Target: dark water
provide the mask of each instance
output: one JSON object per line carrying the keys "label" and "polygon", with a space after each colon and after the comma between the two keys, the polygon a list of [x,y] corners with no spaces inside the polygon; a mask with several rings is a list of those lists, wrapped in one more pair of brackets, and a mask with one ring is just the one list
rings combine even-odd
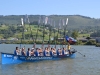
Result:
{"label": "dark water", "polygon": [[[32,63],[23,63],[19,64],[7,65],[1,65],[1,60],[0,61],[0,75],[100,75],[100,49],[99,47],[91,46],[71,46],[74,48],[79,52],[85,55],[87,57],[83,57],[81,54],[77,53],[76,54],[76,58],[74,59],[67,59],[52,61],[43,61]],[[20,47],[19,45],[15,45],[11,44],[7,45],[8,44],[0,44],[0,52],[7,52],[12,53],[16,46]],[[23,48],[25,46],[27,50],[28,47],[30,47],[31,49],[32,45],[26,45],[22,45]],[[39,45],[36,46],[39,47]],[[0,58],[1,59],[1,55]]]}

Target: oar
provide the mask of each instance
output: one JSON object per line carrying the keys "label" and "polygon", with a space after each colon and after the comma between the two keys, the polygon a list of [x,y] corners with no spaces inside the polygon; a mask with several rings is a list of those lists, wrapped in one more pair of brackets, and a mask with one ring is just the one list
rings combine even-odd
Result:
{"label": "oar", "polygon": [[[62,37],[61,32],[61,20],[60,18],[58,30],[57,39],[58,41],[58,33],[60,37],[60,40],[62,38],[61,35]],[[61,49],[62,40],[60,43],[60,47]]]}
{"label": "oar", "polygon": [[56,49],[56,44],[55,33],[55,28],[54,31],[54,39],[55,47]]}
{"label": "oar", "polygon": [[36,43],[38,35],[39,30],[41,23],[40,24],[41,18],[41,16],[39,16],[38,25],[36,36],[35,43]]}
{"label": "oar", "polygon": [[[87,57],[85,55],[81,53],[76,50],[79,54],[80,54],[84,57]],[[76,49],[72,48],[73,49],[75,50]]]}
{"label": "oar", "polygon": [[63,47],[65,40],[64,41],[65,33],[65,24],[64,19],[62,20],[63,26],[62,30],[63,29],[64,30],[63,33],[63,40],[62,47]]}
{"label": "oar", "polygon": [[39,23],[38,26],[36,36],[33,47],[35,49],[36,44],[38,35],[39,27]]}
{"label": "oar", "polygon": [[[61,30],[59,31],[60,35],[60,40],[62,37]],[[61,46],[62,42],[61,40],[60,45],[60,49],[62,46],[62,44]]]}
{"label": "oar", "polygon": [[83,53],[77,52],[80,54],[84,57],[86,56],[82,54]]}
{"label": "oar", "polygon": [[20,48],[21,50],[22,39],[21,37]]}
{"label": "oar", "polygon": [[35,39],[34,41],[33,37],[32,29],[29,23],[29,26],[31,33],[32,40],[34,44],[33,43],[33,48],[35,44]]}
{"label": "oar", "polygon": [[51,35],[51,26],[49,26],[49,39],[48,46],[50,49],[51,39],[50,41]]}
{"label": "oar", "polygon": [[[65,29],[65,33],[64,38],[66,35],[66,30],[68,23],[68,17],[66,20]],[[67,43],[65,43],[65,47],[67,47],[67,44],[66,46]]]}
{"label": "oar", "polygon": [[57,43],[59,31],[59,27],[58,29],[56,41],[56,43]]}
{"label": "oar", "polygon": [[[48,27],[50,28],[48,28],[49,32],[49,36],[48,47],[50,50],[51,38],[52,30],[51,32],[52,24],[51,22]],[[45,24],[47,24],[48,20],[48,19],[47,17]],[[52,23],[52,20],[51,21]],[[54,23],[55,23],[55,22],[54,21]]]}
{"label": "oar", "polygon": [[45,35],[44,34],[45,30],[45,26],[43,22],[43,32],[42,37],[43,35],[42,44],[41,48],[44,49],[44,39]]}
{"label": "oar", "polygon": [[54,22],[54,29],[53,27],[54,35],[54,39],[55,47],[56,49],[56,44],[55,33],[55,20]]}

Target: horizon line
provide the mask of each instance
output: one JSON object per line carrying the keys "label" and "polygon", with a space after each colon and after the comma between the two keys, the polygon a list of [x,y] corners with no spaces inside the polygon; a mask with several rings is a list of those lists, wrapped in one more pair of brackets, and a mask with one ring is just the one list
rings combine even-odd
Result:
{"label": "horizon line", "polygon": [[70,15],[60,14],[48,14],[50,15],[42,14],[10,14],[8,15],[0,15],[1,16],[5,16],[18,15],[34,15],[47,16],[57,15],[64,16],[82,16],[91,18],[100,19],[100,18],[97,18],[88,16],[77,14]]}

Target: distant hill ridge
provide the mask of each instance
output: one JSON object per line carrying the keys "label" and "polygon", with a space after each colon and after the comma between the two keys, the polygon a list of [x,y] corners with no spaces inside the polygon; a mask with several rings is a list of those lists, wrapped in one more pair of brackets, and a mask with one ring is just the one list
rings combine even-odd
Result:
{"label": "distant hill ridge", "polygon": [[[54,25],[54,20],[55,22],[55,24],[56,28],[59,24],[59,21],[62,26],[63,26],[62,21],[63,19],[65,24],[66,18],[70,19],[69,20],[68,23],[68,27],[71,28],[79,28],[89,26],[100,26],[100,19],[91,18],[86,16],[78,15],[50,15],[48,16],[49,20],[48,23],[52,25]],[[24,22],[25,20],[27,24],[27,16],[25,15],[5,15],[7,16],[0,15],[0,22],[1,26],[3,24],[9,25],[7,24],[11,25],[10,24],[18,25],[16,24],[21,24],[21,18],[24,18]],[[28,17],[30,22],[37,21],[38,23],[40,15],[28,15]],[[41,15],[41,19],[40,21],[42,24],[46,16],[45,15]]]}

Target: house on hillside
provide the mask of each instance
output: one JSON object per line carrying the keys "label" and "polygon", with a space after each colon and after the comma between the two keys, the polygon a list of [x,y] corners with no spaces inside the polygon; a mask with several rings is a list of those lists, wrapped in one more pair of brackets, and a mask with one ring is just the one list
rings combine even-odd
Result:
{"label": "house on hillside", "polygon": [[59,43],[60,42],[61,42],[65,40],[65,38],[59,38],[57,39]]}
{"label": "house on hillside", "polygon": [[92,41],[96,41],[96,38],[89,37],[91,38],[89,39],[88,39],[85,37],[81,38],[77,38],[77,40],[84,42]]}

